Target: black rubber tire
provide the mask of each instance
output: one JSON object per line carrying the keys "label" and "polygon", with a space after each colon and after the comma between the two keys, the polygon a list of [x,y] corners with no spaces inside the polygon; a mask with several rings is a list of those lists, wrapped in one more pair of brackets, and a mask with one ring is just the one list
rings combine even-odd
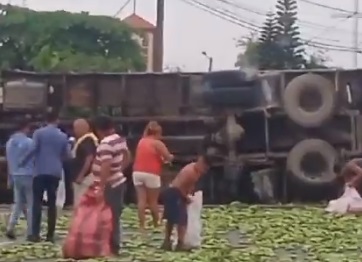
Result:
{"label": "black rubber tire", "polygon": [[[287,159],[286,167],[289,174],[291,175],[300,182],[306,185],[315,186],[323,186],[328,185],[336,180],[337,176],[334,172],[334,165],[337,159],[337,153],[335,149],[327,142],[323,140],[319,139],[305,139],[295,145],[289,153]],[[317,153],[321,155],[327,165],[323,173],[320,174],[320,177],[314,178],[307,176],[305,170],[303,170],[302,163],[303,159],[306,155],[311,153]]]}
{"label": "black rubber tire", "polygon": [[[308,128],[320,126],[328,120],[334,113],[336,105],[336,92],[333,83],[324,77],[316,74],[311,74],[309,73],[298,76],[291,80],[285,89],[283,96],[284,110],[288,114],[289,118],[299,125]],[[300,99],[303,93],[311,90],[319,93],[321,98],[321,102],[319,107],[313,111],[309,111],[300,106]]]}
{"label": "black rubber tire", "polygon": [[250,74],[246,72],[238,70],[224,70],[222,71],[218,71],[206,73],[203,77],[203,81],[204,85],[205,83],[211,88],[219,88],[228,87],[226,88],[235,87],[239,87],[248,86],[256,81],[258,77],[256,74],[250,73]]}

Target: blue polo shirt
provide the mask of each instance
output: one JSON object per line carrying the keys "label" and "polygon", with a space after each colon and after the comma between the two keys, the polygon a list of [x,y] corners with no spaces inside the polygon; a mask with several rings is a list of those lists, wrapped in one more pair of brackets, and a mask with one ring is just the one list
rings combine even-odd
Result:
{"label": "blue polo shirt", "polygon": [[61,178],[63,167],[63,162],[70,154],[68,144],[67,135],[60,130],[57,126],[50,124],[46,126],[40,128],[35,131],[33,135],[34,147],[34,157],[35,171],[35,175],[52,175]]}
{"label": "blue polo shirt", "polygon": [[8,166],[8,173],[13,176],[22,175],[28,175],[32,176],[34,173],[34,162],[32,157],[24,165],[20,165],[20,161],[27,155],[32,151],[34,145],[32,139],[25,134],[21,132],[17,132],[10,137],[6,144],[6,155]]}

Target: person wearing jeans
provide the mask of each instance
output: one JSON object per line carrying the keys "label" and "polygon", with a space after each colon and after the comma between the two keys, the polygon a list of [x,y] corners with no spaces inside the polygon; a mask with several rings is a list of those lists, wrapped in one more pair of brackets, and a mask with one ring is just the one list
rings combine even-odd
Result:
{"label": "person wearing jeans", "polygon": [[[7,231],[6,236],[10,239],[15,239],[15,235],[14,230],[20,216],[23,212],[27,219],[27,235],[28,237],[33,234],[31,228],[32,220],[31,222],[32,217],[31,212],[33,199],[32,184],[33,180],[34,164],[33,159],[31,159],[24,165],[20,167],[20,160],[33,149],[33,140],[28,137],[30,129],[30,124],[26,121],[19,123],[17,132],[11,136],[6,145],[6,155],[8,164],[9,180],[9,185],[13,188],[14,198],[14,203],[7,227]],[[24,206],[27,210],[25,213]]]}
{"label": "person wearing jeans", "polygon": [[58,117],[55,113],[49,113],[47,117],[47,125],[36,130],[33,135],[34,147],[31,153],[23,160],[23,164],[27,162],[29,157],[33,156],[35,165],[34,168],[35,169],[33,183],[33,197],[32,220],[32,235],[28,240],[32,242],[40,242],[40,231],[42,210],[42,206],[44,191],[47,195],[48,213],[48,230],[46,238],[46,241],[50,242],[54,242],[54,237],[57,214],[56,202],[58,185],[60,181],[63,170],[63,161],[71,156],[70,155],[67,136],[57,127]]}
{"label": "person wearing jeans", "polygon": [[99,183],[100,190],[96,191],[98,192],[97,199],[101,201],[105,200],[106,204],[111,208],[113,217],[113,229],[110,241],[112,254],[116,256],[118,255],[121,242],[120,235],[121,235],[120,220],[123,209],[123,200],[126,178],[123,173],[123,170],[130,164],[130,153],[128,149],[126,139],[118,135],[115,131],[114,124],[111,118],[104,116],[100,116],[95,119],[93,124],[95,129],[96,134],[100,140],[100,142],[97,148],[95,157],[92,168],[92,173],[94,176],[95,181]]}

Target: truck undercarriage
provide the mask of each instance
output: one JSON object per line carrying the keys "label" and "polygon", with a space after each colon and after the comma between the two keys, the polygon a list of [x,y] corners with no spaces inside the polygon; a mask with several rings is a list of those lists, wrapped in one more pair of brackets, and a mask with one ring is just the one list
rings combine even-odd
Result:
{"label": "truck undercarriage", "polygon": [[[60,127],[71,136],[71,121],[78,117],[90,117],[96,114],[107,114],[113,116],[118,125],[120,132],[127,137],[132,152],[148,121],[157,120],[163,128],[164,141],[177,158],[172,167],[165,168],[164,185],[168,182],[182,165],[194,159],[202,148],[212,150],[218,157],[210,171],[200,182],[204,188],[206,203],[223,203],[237,200],[245,202],[263,202],[318,201],[333,197],[337,194],[340,182],[333,170],[334,163],[360,155],[362,148],[361,132],[362,120],[360,112],[362,97],[360,84],[362,79],[360,71],[338,71],[334,70],[302,71],[290,71],[253,73],[238,71],[223,71],[207,73],[127,74],[74,74],[48,74],[18,71],[2,71],[3,99],[0,112],[0,138],[2,162],[0,169],[0,191],[3,201],[10,202],[11,195],[6,188],[7,176],[4,151],[6,141],[13,130],[15,119],[26,117],[31,119],[35,125],[41,125],[44,113],[48,110],[58,111],[62,115]],[[133,195],[131,189],[127,200],[132,201]]]}

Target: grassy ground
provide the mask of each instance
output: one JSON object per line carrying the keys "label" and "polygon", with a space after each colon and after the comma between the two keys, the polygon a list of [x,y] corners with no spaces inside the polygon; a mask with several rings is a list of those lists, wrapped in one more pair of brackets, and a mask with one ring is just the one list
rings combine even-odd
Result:
{"label": "grassy ground", "polygon": [[[362,218],[353,216],[336,216],[325,214],[321,208],[271,208],[252,206],[247,208],[234,205],[204,209],[203,215],[203,247],[190,253],[163,252],[159,249],[162,239],[162,230],[149,229],[148,239],[141,239],[137,233],[137,221],[134,209],[127,208],[123,213],[124,243],[122,257],[112,261],[161,261],[165,262],[192,261],[264,262],[281,261],[333,261],[344,262],[362,261],[361,251],[362,235]],[[55,245],[42,243],[34,245],[24,242],[20,237],[16,242],[3,244],[0,248],[0,261],[14,262],[19,261],[62,261],[60,251],[62,240],[66,234],[70,216],[66,214],[59,219],[57,232],[59,240]],[[24,220],[19,226],[18,234],[24,234]],[[100,259],[92,261],[111,261],[113,260]],[[5,241],[4,236],[1,240]]]}

